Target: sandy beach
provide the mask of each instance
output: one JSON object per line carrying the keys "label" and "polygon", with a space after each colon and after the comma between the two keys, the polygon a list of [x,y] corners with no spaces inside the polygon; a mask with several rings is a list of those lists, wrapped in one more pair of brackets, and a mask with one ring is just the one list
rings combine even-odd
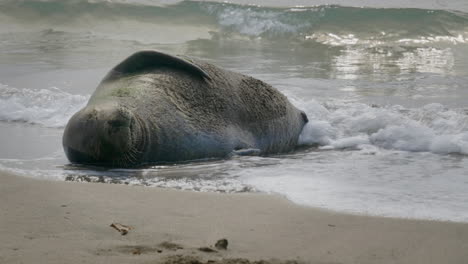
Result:
{"label": "sandy beach", "polygon": [[[468,224],[444,222],[409,220],[350,215],[299,206],[277,196],[261,194],[230,194],[200,193],[143,187],[107,184],[43,181],[2,173],[0,177],[0,263],[246,263],[246,261],[275,260],[281,263],[417,263],[468,263]],[[131,227],[127,234],[123,235],[110,226],[113,222]],[[228,240],[227,250],[217,248],[213,245],[222,237]]]}

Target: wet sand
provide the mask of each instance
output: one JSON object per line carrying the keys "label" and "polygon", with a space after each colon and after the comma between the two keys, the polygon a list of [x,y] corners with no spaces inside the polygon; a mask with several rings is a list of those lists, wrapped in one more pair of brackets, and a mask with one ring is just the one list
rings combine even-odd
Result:
{"label": "wet sand", "polygon": [[[468,263],[468,223],[460,223],[411,220],[349,215],[299,206],[277,196],[260,194],[228,194],[200,193],[134,186],[91,183],[59,182],[31,179],[0,172],[0,263],[212,263],[246,263],[264,260],[274,263],[426,263]],[[130,228],[125,236],[111,226],[114,222]],[[226,250],[215,247],[215,243],[222,238],[227,239],[228,245]]]}

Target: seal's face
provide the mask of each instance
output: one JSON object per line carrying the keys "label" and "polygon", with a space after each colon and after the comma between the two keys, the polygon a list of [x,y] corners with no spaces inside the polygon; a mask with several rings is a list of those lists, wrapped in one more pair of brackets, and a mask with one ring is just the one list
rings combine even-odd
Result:
{"label": "seal's face", "polygon": [[99,105],[95,106],[88,106],[76,113],[70,120],[64,132],[63,141],[63,146],[66,154],[69,160],[74,163],[94,164],[98,165],[128,167],[141,162],[141,158],[143,154],[143,149],[145,139],[142,125],[138,118],[127,109],[114,105]]}

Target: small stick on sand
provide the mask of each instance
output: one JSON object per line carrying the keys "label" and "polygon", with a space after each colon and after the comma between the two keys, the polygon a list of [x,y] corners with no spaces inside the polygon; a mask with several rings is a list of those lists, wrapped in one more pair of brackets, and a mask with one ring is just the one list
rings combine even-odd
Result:
{"label": "small stick on sand", "polygon": [[109,226],[112,227],[121,233],[121,235],[126,235],[129,231],[131,228],[131,227],[124,225],[123,225],[119,223],[113,223]]}

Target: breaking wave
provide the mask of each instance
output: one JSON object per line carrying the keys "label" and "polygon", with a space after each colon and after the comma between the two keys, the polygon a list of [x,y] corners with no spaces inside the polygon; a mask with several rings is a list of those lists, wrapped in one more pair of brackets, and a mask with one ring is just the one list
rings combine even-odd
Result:
{"label": "breaking wave", "polygon": [[[90,30],[105,33],[109,30],[118,30],[129,25],[147,34],[153,29],[153,34],[158,35],[156,26],[167,25],[172,27],[183,26],[199,26],[216,37],[243,36],[248,38],[300,40],[317,42],[329,45],[345,45],[383,41],[427,43],[432,42],[448,42],[455,43],[466,42],[466,30],[468,26],[468,14],[460,12],[441,10],[430,10],[410,8],[365,8],[334,6],[279,8],[211,2],[183,1],[176,4],[161,6],[146,4],[104,1],[87,1],[83,0],[67,1],[51,0],[47,1],[31,0],[16,1],[8,0],[0,3],[0,21],[16,22],[30,27],[33,23],[48,28],[63,28],[86,31]],[[203,33],[197,37],[204,37]]]}
{"label": "breaking wave", "polygon": [[[338,101],[330,101],[323,103],[313,101],[308,103],[295,102],[301,109],[305,109],[308,114],[310,122],[306,126],[299,140],[300,145],[315,145],[324,150],[331,149],[356,149],[368,151],[375,147],[379,148],[415,152],[429,152],[441,154],[450,154],[454,153],[468,155],[468,117],[466,109],[449,109],[440,104],[434,103],[418,108],[406,108],[398,105],[383,107],[359,103],[350,103]],[[90,96],[70,94],[55,88],[35,90],[14,88],[0,84],[0,121],[13,122],[22,122],[49,127],[64,127],[71,116],[85,105]]]}
{"label": "breaking wave", "polygon": [[64,127],[71,116],[85,105],[89,97],[81,95],[74,95],[63,91],[58,88],[53,88],[36,90],[28,89],[19,89],[0,84],[0,121],[9,122],[21,122],[41,125],[47,127]]}
{"label": "breaking wave", "polygon": [[468,155],[468,116],[465,109],[449,109],[440,104],[435,103],[426,105],[420,108],[407,108],[400,106],[381,107],[358,103],[324,104],[313,103],[308,105],[308,113],[310,121],[304,129],[298,142],[303,145],[317,145],[322,150],[337,149],[355,149],[372,152],[379,148],[415,152],[430,152],[440,154],[459,154]]}

